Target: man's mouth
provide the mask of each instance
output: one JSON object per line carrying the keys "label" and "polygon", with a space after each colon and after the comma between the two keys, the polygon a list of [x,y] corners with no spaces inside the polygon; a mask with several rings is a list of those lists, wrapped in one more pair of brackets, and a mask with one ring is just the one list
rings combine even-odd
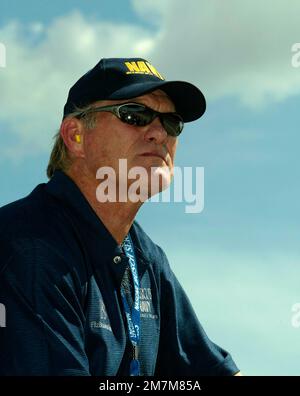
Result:
{"label": "man's mouth", "polygon": [[165,162],[166,166],[167,164],[168,166],[166,158],[162,155],[158,153],[152,152],[148,152],[141,154],[141,156],[145,156],[149,157],[147,156],[157,157],[161,159]]}

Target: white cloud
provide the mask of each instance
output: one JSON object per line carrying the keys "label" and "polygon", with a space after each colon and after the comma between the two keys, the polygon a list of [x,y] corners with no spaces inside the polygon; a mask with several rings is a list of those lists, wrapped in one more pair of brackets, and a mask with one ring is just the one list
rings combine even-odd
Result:
{"label": "white cloud", "polygon": [[300,3],[296,0],[289,0],[289,7],[284,0],[259,2],[258,0],[246,1],[229,0],[225,2],[217,0],[133,0],[133,6],[140,19],[152,23],[152,31],[142,26],[90,20],[78,12],[56,18],[46,26],[37,21],[25,26],[15,20],[0,28],[0,37],[6,48],[7,67],[0,70],[1,100],[0,122],[18,143],[1,149],[2,156],[18,158],[41,151],[49,151],[52,136],[60,122],[63,107],[69,87],[102,57],[119,56],[141,56],[149,59],[167,78],[184,79],[195,83],[201,87],[209,101],[222,97],[234,96],[247,105],[254,107],[285,99],[300,92],[300,68],[292,68],[292,44],[299,41],[298,16],[300,12]]}
{"label": "white cloud", "polygon": [[12,158],[15,162],[26,156],[43,151],[49,151],[51,143],[51,138],[60,123],[63,108],[70,86],[84,73],[98,62],[101,57],[134,56],[142,55],[151,48],[153,40],[147,31],[135,26],[91,21],[82,16],[79,12],[74,12],[69,15],[55,19],[47,26],[37,23],[26,26],[17,21],[12,21],[0,30],[1,41],[5,44],[7,52],[7,68],[1,69],[0,78],[1,89],[0,104],[0,122],[9,127],[1,130],[2,136],[8,130],[13,137],[14,143],[1,148],[2,157]]}
{"label": "white cloud", "polygon": [[258,107],[271,102],[283,100],[289,96],[300,93],[300,68],[292,68],[291,61],[293,54],[291,50],[293,44],[299,40],[299,26],[300,2],[296,0],[285,1],[233,0],[188,0],[184,1],[176,0],[134,0],[133,2],[139,15],[148,21],[154,18],[159,19],[161,28],[160,34],[157,38],[152,54],[153,64],[159,64],[163,74],[176,78],[191,80],[200,85],[210,100],[226,96],[236,96],[245,104],[252,107]]}

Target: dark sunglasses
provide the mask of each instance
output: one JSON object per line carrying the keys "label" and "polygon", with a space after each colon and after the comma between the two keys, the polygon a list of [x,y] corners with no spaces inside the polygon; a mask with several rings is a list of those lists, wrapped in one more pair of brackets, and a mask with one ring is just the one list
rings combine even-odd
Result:
{"label": "dark sunglasses", "polygon": [[169,135],[176,137],[180,134],[183,129],[184,124],[183,120],[180,115],[174,112],[164,113],[158,112],[142,104],[136,103],[123,103],[112,105],[92,108],[78,115],[79,119],[80,118],[91,112],[100,112],[105,111],[113,113],[117,117],[123,122],[130,125],[145,126],[149,124],[157,117],[159,118],[164,128]]}

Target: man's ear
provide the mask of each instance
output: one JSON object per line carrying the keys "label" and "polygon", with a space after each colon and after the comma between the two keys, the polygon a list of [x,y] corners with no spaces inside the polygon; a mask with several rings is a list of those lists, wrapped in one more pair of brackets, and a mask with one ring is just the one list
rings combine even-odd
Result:
{"label": "man's ear", "polygon": [[81,121],[75,118],[65,118],[62,122],[60,129],[60,133],[63,140],[70,153],[72,153],[75,157],[79,157],[84,158],[83,141],[83,135],[84,129]]}

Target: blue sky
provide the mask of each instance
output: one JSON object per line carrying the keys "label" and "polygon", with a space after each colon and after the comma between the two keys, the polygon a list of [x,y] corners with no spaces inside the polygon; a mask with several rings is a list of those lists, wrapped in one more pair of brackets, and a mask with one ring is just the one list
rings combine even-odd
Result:
{"label": "blue sky", "polygon": [[29,193],[36,184],[46,181],[45,173],[53,134],[59,126],[62,108],[70,85],[102,57],[117,56],[140,56],[149,59],[165,77],[191,81],[198,85],[206,95],[208,104],[207,111],[203,118],[186,126],[180,140],[177,155],[177,166],[205,167],[205,209],[199,214],[185,214],[183,203],[146,203],[137,218],[148,233],[166,252],[172,267],[187,291],[201,322],[212,339],[230,351],[244,374],[271,375],[299,375],[300,329],[291,325],[292,305],[300,301],[299,236],[300,191],[299,184],[299,123],[300,69],[291,66],[291,46],[300,40],[297,17],[300,11],[299,1],[290,0],[288,10],[284,1],[271,2],[245,1],[241,4],[233,0],[225,3],[211,0],[165,1],[148,0],[128,1],[54,1],[50,2],[2,0],[0,12],[0,40],[6,47],[7,67],[0,69],[0,127],[1,141],[0,154],[1,206]]}

